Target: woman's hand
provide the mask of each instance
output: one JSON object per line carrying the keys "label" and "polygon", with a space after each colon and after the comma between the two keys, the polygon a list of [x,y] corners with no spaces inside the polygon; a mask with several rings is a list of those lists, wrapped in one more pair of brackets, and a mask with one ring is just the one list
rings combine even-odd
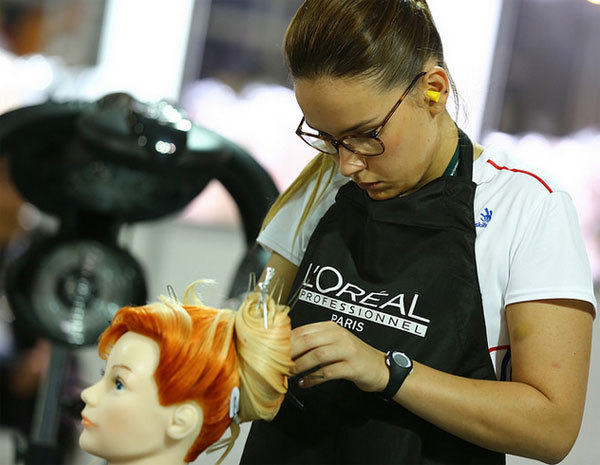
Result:
{"label": "woman's hand", "polygon": [[380,351],[365,343],[346,329],[331,321],[309,324],[292,330],[292,358],[295,362],[294,373],[300,373],[320,366],[318,370],[304,377],[300,382],[300,386],[307,388],[334,379],[344,379],[354,382],[358,388],[366,392],[378,392],[384,390],[389,380],[389,371],[385,363],[385,353]]}

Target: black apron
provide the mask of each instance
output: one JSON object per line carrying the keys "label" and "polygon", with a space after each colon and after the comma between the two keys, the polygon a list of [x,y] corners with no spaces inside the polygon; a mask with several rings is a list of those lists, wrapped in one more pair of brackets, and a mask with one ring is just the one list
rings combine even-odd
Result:
{"label": "black apron", "polygon": [[[459,164],[456,176],[442,176],[409,195],[375,202],[352,181],[341,187],[334,203],[321,220],[312,236],[292,288],[300,294],[290,314],[293,328],[319,321],[333,320],[380,351],[397,350],[407,353],[414,360],[436,369],[460,376],[481,379],[496,379],[489,354],[475,259],[474,197],[476,185],[472,181],[473,147],[467,136],[459,130]],[[273,463],[440,464],[505,464],[505,455],[484,449],[462,440],[423,420],[392,401],[385,401],[376,393],[361,392],[351,381],[335,380],[307,389],[297,387],[297,378],[291,378],[288,394],[274,422],[254,421],[241,460],[243,464]]]}

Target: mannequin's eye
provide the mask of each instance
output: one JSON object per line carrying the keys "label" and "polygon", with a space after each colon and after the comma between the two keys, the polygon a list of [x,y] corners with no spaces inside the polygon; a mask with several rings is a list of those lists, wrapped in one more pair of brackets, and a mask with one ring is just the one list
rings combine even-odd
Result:
{"label": "mannequin's eye", "polygon": [[124,390],[124,386],[122,382],[118,378],[114,380],[115,386],[115,390],[119,391]]}

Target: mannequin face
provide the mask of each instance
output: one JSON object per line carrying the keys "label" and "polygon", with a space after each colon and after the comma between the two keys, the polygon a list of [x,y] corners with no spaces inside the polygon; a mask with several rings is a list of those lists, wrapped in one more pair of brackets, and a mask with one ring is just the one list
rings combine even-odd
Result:
{"label": "mannequin face", "polygon": [[103,377],[99,382],[83,391],[81,396],[86,405],[82,413],[84,429],[80,437],[80,446],[91,454],[105,458],[110,462],[127,462],[158,454],[167,447],[167,429],[171,421],[172,407],[164,407],[159,404],[157,386],[153,376],[159,361],[160,351],[158,344],[148,337],[132,332],[127,332],[117,342],[111,350]]}

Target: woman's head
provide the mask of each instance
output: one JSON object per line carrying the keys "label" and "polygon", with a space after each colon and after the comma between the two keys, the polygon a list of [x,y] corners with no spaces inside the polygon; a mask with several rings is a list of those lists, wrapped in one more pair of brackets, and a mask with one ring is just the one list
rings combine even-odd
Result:
{"label": "woman's head", "polygon": [[[455,125],[445,109],[451,82],[444,64],[442,45],[426,2],[421,0],[305,0],[290,24],[284,43],[286,60],[294,80],[296,97],[305,117],[298,130],[301,137],[318,150],[327,151],[321,141],[330,141],[330,152],[342,175],[350,177],[374,199],[384,200],[418,189],[442,174],[456,147],[457,133]],[[381,141],[382,153],[366,153],[344,141],[375,140]],[[369,142],[358,146],[369,147]]]}
{"label": "woman's head", "polygon": [[[230,413],[230,398],[234,388],[239,387],[241,394],[239,418],[243,421],[258,419],[272,419],[281,404],[287,385],[287,377],[292,363],[290,357],[290,322],[287,316],[288,308],[278,305],[268,296],[268,313],[271,323],[268,328],[264,328],[262,313],[257,307],[257,293],[249,295],[239,311],[213,309],[202,305],[183,305],[165,299],[161,302],[139,307],[125,307],[118,311],[111,324],[101,336],[99,344],[99,355],[110,360],[106,368],[112,369],[111,357],[121,356],[123,340],[129,340],[134,335],[155,344],[157,356],[153,377],[155,384],[157,402],[162,407],[180,405],[191,402],[199,407],[201,427],[185,457],[186,462],[193,461],[197,455],[216,442],[232,423],[232,437],[224,444],[230,449],[239,431],[239,426],[233,422]],[[82,397],[88,406],[94,386],[83,392]],[[101,411],[103,407],[92,406],[88,409]],[[146,350],[144,357],[151,357]],[[106,373],[105,378],[113,374]]]}
{"label": "woman's head", "polygon": [[423,70],[427,62],[444,67],[444,60],[442,44],[427,4],[424,0],[306,0],[298,10],[287,30],[284,45],[285,59],[293,79],[312,79],[321,77],[367,79],[376,83],[382,91],[409,84],[414,77]]}

